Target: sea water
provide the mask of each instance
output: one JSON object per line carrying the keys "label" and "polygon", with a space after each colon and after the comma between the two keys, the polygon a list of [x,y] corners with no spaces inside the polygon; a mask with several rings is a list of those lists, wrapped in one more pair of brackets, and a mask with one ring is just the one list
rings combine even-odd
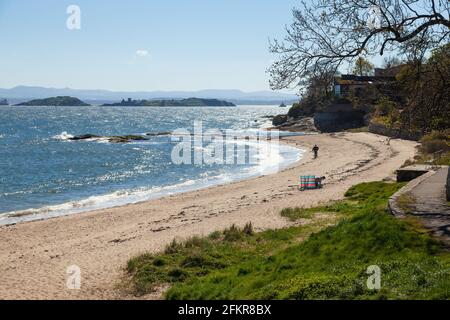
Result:
{"label": "sea water", "polygon": [[[259,154],[263,161],[241,164],[175,165],[171,159],[171,153],[176,143],[170,135],[148,136],[149,140],[129,143],[110,143],[101,139],[86,141],[71,141],[70,137],[83,134],[92,134],[103,136],[171,132],[182,127],[193,133],[194,121],[202,121],[203,130],[212,129],[252,132],[256,133],[271,124],[267,117],[287,111],[274,106],[204,107],[27,107],[1,106],[0,111],[0,225],[40,219],[139,202],[173,194],[254,177],[264,172],[264,167],[276,166],[279,170],[301,159],[302,150],[281,144],[276,157]],[[250,147],[258,148],[253,141],[241,140]]]}

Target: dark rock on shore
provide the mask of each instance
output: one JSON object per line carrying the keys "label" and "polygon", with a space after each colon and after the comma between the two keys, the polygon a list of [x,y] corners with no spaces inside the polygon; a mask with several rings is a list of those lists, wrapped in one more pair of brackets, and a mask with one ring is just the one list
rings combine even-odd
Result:
{"label": "dark rock on shore", "polygon": [[[314,132],[318,132],[318,131],[314,124],[314,119],[311,117],[306,117],[298,118],[296,119],[285,116],[286,118],[282,117],[284,116],[279,116],[278,120],[282,123],[278,125],[277,124],[276,126],[274,121],[275,128],[282,131],[299,132],[304,132],[309,133]],[[287,120],[283,122],[282,122],[283,120]]]}
{"label": "dark rock on shore", "polygon": [[314,124],[316,128],[322,132],[336,132],[344,130],[363,127],[364,125],[364,121],[365,111],[354,110],[356,111],[349,111],[327,112],[319,112],[314,115]]}
{"label": "dark rock on shore", "polygon": [[86,135],[81,135],[75,136],[71,138],[68,139],[71,140],[75,140],[73,141],[79,140],[83,140],[96,138],[100,138],[100,136],[89,134],[84,134]]}
{"label": "dark rock on shore", "polygon": [[80,135],[69,138],[69,140],[76,141],[82,140],[97,139],[104,139],[112,143],[126,143],[134,141],[141,141],[148,140],[148,139],[142,136],[138,135],[134,135],[114,136],[101,136],[90,134],[86,134],[84,135]]}
{"label": "dark rock on shore", "polygon": [[287,122],[288,120],[288,116],[286,115],[278,115],[274,117],[273,116],[272,123],[274,126],[278,126],[283,124]]}
{"label": "dark rock on shore", "polygon": [[272,122],[275,127],[280,130],[296,132],[336,132],[350,129],[363,127],[365,124],[365,111],[356,110],[342,111],[341,109],[337,109],[337,111],[317,112],[312,116],[292,117],[288,115],[279,115],[274,117]]}
{"label": "dark rock on shore", "polygon": [[164,136],[171,135],[171,132],[157,132],[153,133],[146,133],[146,136]]}

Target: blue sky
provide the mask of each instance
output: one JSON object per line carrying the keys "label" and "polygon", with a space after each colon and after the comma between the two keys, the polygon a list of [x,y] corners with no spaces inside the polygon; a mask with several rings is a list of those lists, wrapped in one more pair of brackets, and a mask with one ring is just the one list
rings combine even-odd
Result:
{"label": "blue sky", "polygon": [[[281,38],[284,33],[284,26],[292,21],[291,10],[299,0],[130,0],[126,1],[110,0],[41,0],[37,1],[21,0],[0,0],[0,37],[2,44],[0,52],[0,87],[9,88],[18,85],[33,85],[55,87],[68,87],[80,89],[141,90],[188,90],[211,89],[240,89],[246,91],[269,90],[268,77],[265,71],[274,57],[268,52],[268,38]],[[81,8],[81,30],[71,30],[66,29],[67,7],[74,4]]]}

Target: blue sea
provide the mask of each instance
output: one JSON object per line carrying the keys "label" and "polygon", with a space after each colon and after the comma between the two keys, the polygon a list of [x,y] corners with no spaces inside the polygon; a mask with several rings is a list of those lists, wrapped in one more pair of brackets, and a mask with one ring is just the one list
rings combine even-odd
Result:
{"label": "blue sea", "polygon": [[[173,194],[244,179],[260,175],[265,167],[277,166],[280,170],[299,160],[302,154],[301,150],[280,144],[277,156],[260,154],[258,163],[181,165],[172,163],[171,152],[176,144],[170,135],[148,136],[149,140],[127,143],[112,143],[99,139],[84,141],[70,141],[70,137],[83,134],[92,134],[104,136],[169,132],[183,127],[193,133],[194,121],[202,121],[203,130],[214,128],[221,130],[231,129],[237,132],[259,132],[271,122],[265,117],[282,113],[287,109],[270,106],[241,106],[234,108],[142,107],[24,107],[0,106],[0,224],[7,224],[59,216],[143,201]],[[260,148],[243,139],[240,143],[248,144],[248,148]]]}

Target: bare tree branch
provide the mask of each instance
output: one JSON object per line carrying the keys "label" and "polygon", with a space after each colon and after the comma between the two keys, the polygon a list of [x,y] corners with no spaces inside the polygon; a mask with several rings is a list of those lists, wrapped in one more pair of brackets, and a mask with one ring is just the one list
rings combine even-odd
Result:
{"label": "bare tree branch", "polygon": [[286,37],[281,41],[275,40],[270,43],[270,50],[279,57],[268,70],[271,77],[271,85],[273,89],[278,89],[299,86],[304,78],[309,76],[321,68],[329,69],[331,67],[336,69],[345,62],[349,62],[361,55],[382,55],[387,51],[393,51],[423,34],[428,36],[429,50],[449,41],[450,23],[449,19],[450,9],[450,2],[446,0],[312,0],[307,2],[302,0],[299,8],[293,9],[293,23],[286,27]]}

